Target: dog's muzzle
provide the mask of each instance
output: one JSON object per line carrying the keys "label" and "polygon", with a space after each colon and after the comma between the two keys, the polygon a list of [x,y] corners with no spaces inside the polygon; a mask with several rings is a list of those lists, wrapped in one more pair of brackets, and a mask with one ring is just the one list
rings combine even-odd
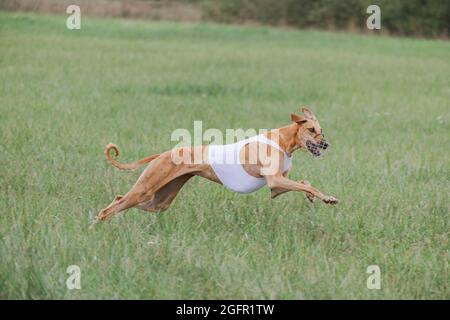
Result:
{"label": "dog's muzzle", "polygon": [[322,150],[326,150],[328,148],[329,144],[326,140],[322,140],[317,143],[314,142],[310,140],[309,139],[306,143],[306,144],[308,151],[312,153],[316,157],[321,155]]}

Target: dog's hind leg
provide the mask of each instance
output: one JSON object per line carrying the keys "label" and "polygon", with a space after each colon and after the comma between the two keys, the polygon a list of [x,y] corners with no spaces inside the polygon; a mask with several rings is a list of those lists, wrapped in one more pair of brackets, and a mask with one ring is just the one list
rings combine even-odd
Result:
{"label": "dog's hind leg", "polygon": [[112,203],[107,207],[101,210],[97,218],[100,220],[104,220],[108,218],[110,216],[121,211],[128,209],[135,206],[140,202],[134,197],[127,197],[127,195],[126,195],[122,197],[120,196],[116,196],[116,197]]}
{"label": "dog's hind leg", "polygon": [[[178,184],[184,179],[188,180],[187,177],[176,181],[177,178],[198,170],[197,166],[186,166],[182,164],[178,165],[172,161],[170,152],[166,152],[151,162],[128,193],[101,211],[98,216],[98,220],[104,220],[116,213],[142,204],[141,208],[146,203],[152,203],[152,199],[156,199],[155,204],[146,206],[151,209],[153,207],[168,207],[181,186],[177,189]],[[155,194],[166,185],[169,185],[166,196],[162,196],[166,193],[161,193],[161,200],[155,198]],[[170,182],[175,180],[172,186]]]}
{"label": "dog's hind leg", "polygon": [[124,197],[121,195],[116,195],[111,203],[105,208],[102,210],[105,210],[111,207],[115,204]]}
{"label": "dog's hind leg", "polygon": [[171,204],[181,189],[184,185],[193,175],[189,174],[185,174],[187,175],[180,176],[176,178],[157,191],[150,200],[139,204],[136,207],[142,210],[153,212],[158,211],[163,211],[167,209]]}
{"label": "dog's hind leg", "polygon": [[[95,219],[90,226],[89,229],[92,229],[95,225],[98,222],[107,218],[111,215],[120,211],[127,209],[127,207],[123,205],[124,200],[122,196],[116,196],[112,203],[105,208],[101,210]],[[133,206],[128,206],[128,208],[131,207]]]}

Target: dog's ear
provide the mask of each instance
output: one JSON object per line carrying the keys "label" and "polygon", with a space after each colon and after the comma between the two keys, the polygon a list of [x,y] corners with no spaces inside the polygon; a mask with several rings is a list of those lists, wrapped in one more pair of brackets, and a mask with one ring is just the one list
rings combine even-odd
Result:
{"label": "dog's ear", "polygon": [[306,118],[313,120],[317,120],[314,114],[311,110],[306,107],[304,107],[303,106],[302,111]]}
{"label": "dog's ear", "polygon": [[298,123],[296,124],[300,124],[306,122],[307,120],[304,116],[300,116],[293,113],[291,113],[291,119],[292,121]]}

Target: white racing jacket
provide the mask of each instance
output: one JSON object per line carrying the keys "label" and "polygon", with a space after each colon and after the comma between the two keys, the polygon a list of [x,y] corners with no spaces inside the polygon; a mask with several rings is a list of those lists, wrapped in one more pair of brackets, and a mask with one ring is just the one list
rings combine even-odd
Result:
{"label": "white racing jacket", "polygon": [[242,148],[249,143],[258,141],[257,142],[269,145],[283,152],[284,156],[284,168],[283,172],[289,170],[292,164],[292,158],[276,143],[263,135],[258,135],[232,144],[224,145],[209,145],[208,150],[208,161],[217,176],[224,186],[238,193],[250,193],[255,191],[266,185],[266,180],[264,177],[258,178],[253,176],[246,172],[241,163],[239,157],[240,152]]}

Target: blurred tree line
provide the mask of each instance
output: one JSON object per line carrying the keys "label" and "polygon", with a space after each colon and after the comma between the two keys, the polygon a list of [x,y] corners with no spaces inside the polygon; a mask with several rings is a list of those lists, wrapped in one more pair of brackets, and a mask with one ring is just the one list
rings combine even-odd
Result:
{"label": "blurred tree line", "polygon": [[450,0],[0,0],[0,9],[10,10],[56,12],[63,12],[68,4],[77,4],[81,6],[83,13],[92,15],[109,16],[120,16],[130,18],[141,18],[184,21],[198,21],[203,20],[227,23],[255,23],[279,26],[290,26],[300,28],[315,28],[331,30],[351,30],[366,31],[366,21],[369,15],[366,11],[368,6],[374,4],[381,8],[381,32],[397,35],[405,35],[448,38],[450,34]]}
{"label": "blurred tree line", "polygon": [[448,37],[450,33],[450,0],[181,0],[181,1],[201,6],[205,19],[227,23],[252,21],[263,24],[291,26],[301,28],[308,28],[356,30],[364,30],[366,26],[366,19],[370,16],[366,12],[367,7],[372,4],[378,5],[381,9],[382,30],[399,35],[415,35],[431,37]]}

